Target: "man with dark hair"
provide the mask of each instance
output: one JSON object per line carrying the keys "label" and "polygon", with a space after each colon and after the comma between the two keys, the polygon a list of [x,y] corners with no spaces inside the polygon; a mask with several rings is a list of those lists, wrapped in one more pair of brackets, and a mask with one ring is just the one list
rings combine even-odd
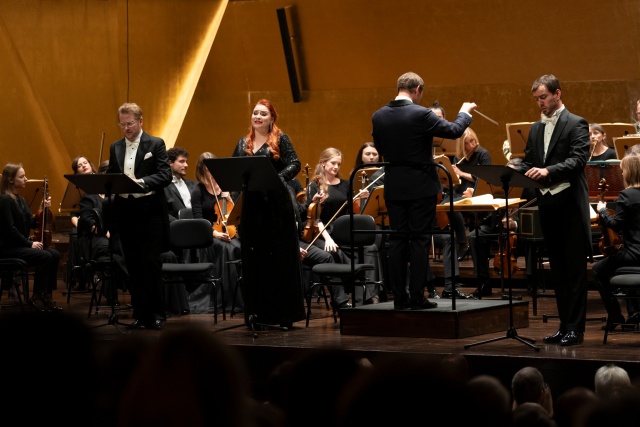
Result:
{"label": "man with dark hair", "polygon": [[187,162],[189,154],[183,147],[174,147],[167,150],[167,155],[169,159],[172,175],[172,183],[164,189],[167,202],[169,218],[171,222],[179,218],[179,210],[187,208],[191,208],[191,191],[196,187],[196,181],[185,179],[188,166]]}
{"label": "man with dark hair", "polygon": [[531,89],[533,97],[541,111],[541,119],[532,124],[525,149],[525,156],[520,166],[515,167],[528,177],[545,186],[536,190],[541,227],[548,253],[551,277],[553,282],[560,323],[557,333],[544,338],[544,343],[558,343],[565,347],[582,343],[585,329],[587,297],[587,263],[592,247],[588,190],[585,169],[590,147],[588,124],[585,119],[569,112],[565,107],[561,99],[562,92],[559,81],[554,75],[543,75],[534,82]]}
{"label": "man with dark hair", "polygon": [[[399,310],[408,308],[416,310],[433,308],[438,305],[424,297],[424,293],[429,263],[429,232],[434,224],[438,194],[442,189],[433,157],[433,137],[459,138],[472,121],[471,113],[476,107],[476,103],[464,103],[454,122],[449,122],[438,117],[431,109],[418,105],[422,98],[424,87],[424,80],[414,72],[407,72],[397,79],[397,97],[372,115],[372,131],[373,141],[379,152],[389,164],[385,167],[385,183],[384,194],[390,222],[390,230],[398,233],[390,235],[389,252],[389,262],[393,267],[390,272],[390,284],[394,294],[394,308]],[[409,296],[405,291],[407,280],[407,265],[409,270]]]}

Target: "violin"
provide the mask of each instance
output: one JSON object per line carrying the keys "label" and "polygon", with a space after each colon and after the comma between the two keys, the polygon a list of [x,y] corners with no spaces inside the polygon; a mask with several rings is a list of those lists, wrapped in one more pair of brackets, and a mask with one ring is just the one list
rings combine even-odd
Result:
{"label": "violin", "polygon": [[[361,214],[363,210],[364,206],[361,202],[361,198],[358,197],[353,200],[353,211]],[[361,172],[361,190],[359,191],[364,191],[366,186],[367,178],[367,174],[363,169]]]}
{"label": "violin", "polygon": [[44,178],[42,210],[41,208],[36,215],[36,222],[37,226],[34,232],[34,241],[40,242],[43,244],[43,248],[47,248],[51,243],[52,239],[52,235],[49,229],[52,218],[52,214],[45,202],[49,199],[48,188],[48,179]]}
{"label": "violin", "polygon": [[[602,235],[598,243],[599,249],[602,255],[611,256],[618,252],[622,244],[622,240],[619,234],[609,227],[603,225],[600,217],[598,217],[601,227]],[[600,201],[604,203],[604,193],[608,185],[603,177],[599,183],[599,191]],[[611,209],[607,209],[607,211],[610,215],[615,216],[615,212]]]}
{"label": "violin", "polygon": [[[313,202],[309,204],[307,211],[307,221],[304,228],[303,232],[302,239],[305,243],[309,243],[313,241],[315,237],[319,235],[319,228],[318,223],[320,218],[321,204]],[[319,189],[319,185],[320,186],[319,182],[320,176],[314,176],[314,182]]]}
{"label": "violin", "polygon": [[237,231],[236,226],[228,225],[227,224],[229,213],[234,207],[234,203],[230,201],[224,197],[221,200],[216,197],[216,203],[214,206],[214,211],[217,216],[217,220],[212,224],[212,228],[217,231],[223,233],[227,233],[232,240],[236,235]]}
{"label": "violin", "polygon": [[296,199],[298,203],[302,204],[306,204],[307,203],[309,187],[309,170],[310,168],[308,164],[306,164],[304,169],[305,181],[305,188],[306,190],[298,192],[296,195]]}

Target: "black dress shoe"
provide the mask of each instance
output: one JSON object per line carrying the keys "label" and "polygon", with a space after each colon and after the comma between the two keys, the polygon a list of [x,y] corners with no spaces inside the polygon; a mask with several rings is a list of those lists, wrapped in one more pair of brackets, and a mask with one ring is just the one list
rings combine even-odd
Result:
{"label": "black dress shoe", "polygon": [[560,343],[566,334],[566,333],[561,331],[557,331],[555,334],[548,336],[543,337],[543,342],[548,343]]}
{"label": "black dress shoe", "polygon": [[190,309],[186,308],[188,309],[184,309],[181,311],[181,315],[186,315],[190,314]]}
{"label": "black dress shoe", "polygon": [[42,295],[36,294],[30,298],[28,302],[29,306],[38,311],[42,312],[46,312],[50,311],[46,304],[45,303],[43,298]]}
{"label": "black dress shoe", "polygon": [[452,299],[452,294],[455,293],[456,298],[459,299],[472,299],[474,298],[473,294],[465,294],[458,289],[455,289],[452,293],[452,291],[443,290],[442,293],[442,298]]}
{"label": "black dress shoe", "polygon": [[332,307],[336,310],[344,308],[352,308],[352,304],[347,301],[344,301],[340,303],[336,303],[335,301],[332,301],[331,304]]}
{"label": "black dress shoe", "polygon": [[469,245],[465,245],[459,250],[458,262],[462,262],[467,255],[469,253],[470,249]]}
{"label": "black dress shoe", "polygon": [[584,334],[582,332],[570,331],[561,339],[560,343],[562,347],[563,346],[570,346],[580,344],[582,343],[584,338]]}
{"label": "black dress shoe", "polygon": [[145,325],[149,329],[157,330],[161,330],[165,328],[165,323],[163,320],[159,319],[154,319],[156,320],[152,320]]}
{"label": "black dress shoe", "polygon": [[129,329],[145,329],[145,325],[141,320],[137,319],[134,322],[129,324],[126,328]]}
{"label": "black dress shoe", "polygon": [[482,283],[471,295],[476,298],[479,298],[485,296],[490,296],[492,293],[492,287],[487,283]]}
{"label": "black dress shoe", "polygon": [[424,298],[423,299],[416,301],[412,300],[410,303],[409,309],[412,310],[420,310],[436,308],[437,307],[437,303],[429,301],[428,299]]}

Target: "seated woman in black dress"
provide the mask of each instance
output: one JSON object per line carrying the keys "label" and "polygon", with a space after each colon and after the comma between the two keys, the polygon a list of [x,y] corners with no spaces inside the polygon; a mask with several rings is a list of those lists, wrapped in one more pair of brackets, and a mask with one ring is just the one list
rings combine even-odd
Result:
{"label": "seated woman in black dress", "polygon": [[[0,184],[0,257],[24,259],[31,266],[35,266],[35,272],[33,286],[33,294],[29,301],[30,305],[39,311],[53,311],[61,309],[52,299],[52,290],[57,288],[57,274],[60,257],[60,253],[54,248],[47,247],[44,230],[41,230],[43,241],[34,241],[30,236],[31,229],[35,229],[38,225],[37,216],[31,214],[30,208],[24,198],[18,194],[19,189],[24,188],[28,179],[24,169],[21,164],[9,163],[3,168]],[[51,206],[51,198],[45,193],[41,206],[43,211]]]}

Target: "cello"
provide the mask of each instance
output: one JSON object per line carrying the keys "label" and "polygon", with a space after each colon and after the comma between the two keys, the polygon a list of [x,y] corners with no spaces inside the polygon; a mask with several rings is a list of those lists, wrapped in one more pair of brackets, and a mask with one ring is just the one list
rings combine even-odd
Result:
{"label": "cello", "polygon": [[52,218],[52,214],[50,210],[45,204],[49,197],[48,188],[48,180],[46,177],[44,181],[42,209],[40,209],[36,215],[36,220],[37,226],[34,232],[34,241],[41,242],[44,248],[47,248],[51,243],[52,239],[52,235],[49,229]]}
{"label": "cello", "polygon": [[[611,256],[618,252],[622,244],[622,240],[619,234],[609,227],[603,225],[601,217],[599,215],[598,218],[601,228],[602,235],[598,243],[600,253],[606,256]],[[601,178],[598,186],[599,190],[599,202],[605,202],[604,197],[604,193],[608,185],[605,178]],[[607,208],[607,211],[611,216],[615,216],[615,212],[611,209]]]}

